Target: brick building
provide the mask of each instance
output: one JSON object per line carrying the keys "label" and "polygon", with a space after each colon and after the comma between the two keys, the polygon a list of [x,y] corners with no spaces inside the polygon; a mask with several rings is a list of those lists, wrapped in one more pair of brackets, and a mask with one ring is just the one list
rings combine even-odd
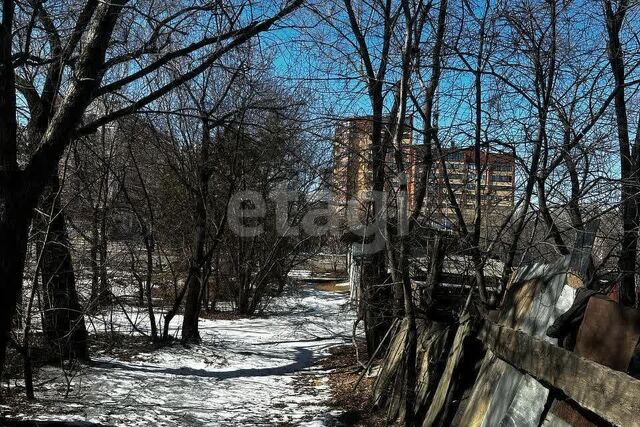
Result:
{"label": "brick building", "polygon": [[[368,200],[368,194],[372,187],[373,174],[372,165],[371,132],[373,120],[371,116],[361,116],[345,119],[337,127],[333,147],[333,160],[332,189],[334,193],[334,202],[338,207],[342,207],[350,200],[361,202]],[[401,142],[409,183],[409,192],[415,187],[412,185],[414,172],[412,151],[410,149],[412,142],[411,122],[409,121]],[[397,179],[397,170],[393,150],[389,147],[385,163],[385,173],[386,179]],[[384,121],[383,134],[389,135],[388,120]],[[408,197],[412,199],[412,194]]]}
{"label": "brick building", "polygon": [[[372,186],[371,143],[371,132],[372,118],[368,116],[346,118],[337,127],[334,140],[331,186],[334,196],[334,203],[338,209],[345,206],[348,201],[353,200],[364,203]],[[480,157],[481,191],[480,197],[483,214],[486,221],[501,217],[514,206],[515,174],[515,159],[511,154],[482,152]],[[471,223],[475,214],[476,189],[476,177],[474,147],[453,147],[445,150],[445,164],[450,185],[466,222]],[[428,184],[423,214],[446,226],[456,222],[456,217],[449,198],[444,176],[444,169],[439,159],[434,158],[433,177]],[[412,208],[415,201],[416,182],[422,175],[422,163],[424,145],[413,144],[411,126],[406,126],[407,130],[402,140],[403,159],[407,176],[408,185],[407,189],[409,205]],[[398,179],[394,150],[389,147],[385,164],[385,176],[387,183]],[[397,183],[392,186],[387,186],[387,190],[397,189]],[[392,200],[394,194],[388,194]]]}
{"label": "brick building", "polygon": [[[506,212],[510,211],[514,205],[515,183],[515,158],[510,154],[486,152],[482,151],[480,155],[480,199],[483,215],[487,218],[502,218]],[[446,174],[458,205],[467,224],[473,221],[475,214],[476,199],[477,193],[475,154],[473,147],[452,147],[444,153],[445,158]],[[444,175],[444,168],[439,160],[434,166],[434,185],[429,186],[426,203],[427,207],[436,217],[455,222],[456,218],[448,192]]]}

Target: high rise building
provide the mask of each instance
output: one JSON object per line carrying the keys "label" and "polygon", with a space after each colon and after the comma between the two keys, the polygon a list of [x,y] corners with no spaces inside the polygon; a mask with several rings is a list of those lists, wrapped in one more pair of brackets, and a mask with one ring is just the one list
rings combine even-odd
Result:
{"label": "high rise building", "polygon": [[[345,206],[348,201],[353,201],[364,204],[369,198],[369,193],[372,188],[373,177],[371,137],[373,120],[371,116],[361,116],[344,119],[337,127],[333,147],[333,161],[332,188],[334,195],[334,203],[339,208]],[[414,172],[412,151],[410,149],[412,142],[411,122],[409,119],[401,143],[404,163],[410,191],[415,187],[412,185]],[[398,180],[398,176],[393,147],[388,148],[385,163],[385,171],[386,179]],[[388,118],[383,121],[383,134],[388,136],[391,132],[388,128]],[[413,198],[410,194],[409,199]]]}
{"label": "high rise building", "polygon": [[483,216],[489,220],[502,218],[514,207],[515,181],[515,157],[510,154],[481,151],[480,156],[480,170],[476,170],[475,152],[474,147],[457,147],[453,146],[444,152],[444,163],[437,159],[434,165],[434,175],[433,184],[428,188],[426,204],[426,208],[436,220],[441,220],[445,226],[457,221],[447,184],[446,175],[452,193],[466,223],[470,224],[474,219],[478,192],[477,177],[480,176],[480,204]]}
{"label": "high rise building", "polygon": [[[428,183],[422,214],[434,222],[448,228],[454,226],[457,220],[449,192],[446,177],[465,221],[469,225],[473,222],[475,215],[477,188],[476,178],[480,173],[480,202],[485,224],[497,222],[514,207],[515,177],[515,158],[511,154],[488,152],[483,149],[480,154],[480,169],[476,172],[475,152],[473,147],[459,147],[453,146],[444,150],[444,163],[435,155],[432,170],[432,175]],[[334,139],[332,181],[331,187],[334,194],[334,203],[339,210],[350,201],[361,203],[364,209],[372,185],[371,142],[372,117],[368,116],[347,118],[338,125]],[[424,145],[412,143],[411,126],[407,126],[401,143],[407,182],[407,193],[410,209],[414,205],[417,188],[416,180],[423,175],[422,159],[424,154]],[[388,199],[393,200],[393,191],[397,190],[399,178],[393,148],[389,146],[385,163],[385,176]],[[384,128],[384,133],[389,134],[388,129]]]}

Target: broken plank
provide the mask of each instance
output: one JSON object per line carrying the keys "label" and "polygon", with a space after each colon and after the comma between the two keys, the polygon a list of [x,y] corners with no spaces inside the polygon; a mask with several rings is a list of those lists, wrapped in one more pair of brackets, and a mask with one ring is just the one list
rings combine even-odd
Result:
{"label": "broken plank", "polygon": [[542,383],[558,389],[581,406],[599,415],[607,421],[620,426],[640,426],[638,415],[640,411],[640,381],[624,373],[616,371],[588,360],[545,341],[515,330],[486,321],[481,333],[481,338],[496,355],[511,365],[527,373]]}

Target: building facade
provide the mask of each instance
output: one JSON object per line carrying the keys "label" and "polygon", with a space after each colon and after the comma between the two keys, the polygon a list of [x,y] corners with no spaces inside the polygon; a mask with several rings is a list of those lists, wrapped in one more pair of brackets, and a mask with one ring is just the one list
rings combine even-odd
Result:
{"label": "building facade", "polygon": [[[459,147],[453,146],[443,151],[444,161],[435,156],[421,215],[447,228],[454,228],[457,220],[449,188],[468,226],[475,218],[478,189],[476,178],[480,175],[479,196],[484,223],[497,223],[514,207],[515,181],[515,157],[510,154],[480,151],[480,168],[476,171],[475,147]],[[366,116],[345,119],[337,127],[334,140],[331,185],[335,207],[339,210],[349,202],[361,204],[364,210],[372,185],[371,139],[372,117]],[[417,190],[417,181],[423,174],[424,145],[413,144],[411,126],[407,125],[401,144],[402,157],[406,173],[409,207],[413,209]],[[397,191],[400,178],[393,149],[389,141],[385,166],[386,191],[388,203],[393,203],[394,197],[393,191]],[[389,130],[385,127],[382,132],[389,136]]]}
{"label": "building facade", "polygon": [[[331,183],[334,204],[339,210],[351,201],[364,206],[369,199],[373,180],[372,155],[372,142],[371,137],[373,120],[371,116],[359,116],[345,119],[338,124],[336,131],[333,146],[333,169]],[[412,147],[412,136],[411,123],[409,119],[401,143],[401,147],[408,183],[409,200],[413,199],[415,165]],[[398,170],[391,141],[387,141],[388,148],[385,163],[385,177],[387,191],[391,188],[387,183],[399,180]],[[390,139],[391,132],[388,126],[388,118],[383,123],[383,138]]]}
{"label": "building facade", "polygon": [[[444,162],[437,159],[434,168],[434,180],[427,193],[427,208],[446,226],[455,223],[457,219],[450,193],[452,193],[466,223],[470,224],[475,219],[478,191],[482,214],[490,223],[502,219],[514,207],[515,183],[515,157],[510,154],[481,151],[479,160],[480,166],[477,171],[474,147],[451,147],[444,152]],[[480,183],[479,189],[477,179],[479,175]]]}

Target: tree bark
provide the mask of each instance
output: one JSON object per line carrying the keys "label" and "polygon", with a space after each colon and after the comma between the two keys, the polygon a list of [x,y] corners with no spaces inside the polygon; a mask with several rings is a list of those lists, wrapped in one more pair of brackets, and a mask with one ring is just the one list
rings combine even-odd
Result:
{"label": "tree bark", "polygon": [[10,173],[0,170],[0,243],[0,295],[0,378],[3,370],[6,353],[6,348],[9,340],[13,316],[20,292],[22,288],[23,272],[26,254],[29,227],[31,220],[32,206],[29,200],[24,200],[18,172]]}
{"label": "tree bark", "polygon": [[106,262],[107,258],[106,220],[105,215],[101,208],[96,207],[93,214],[92,223],[90,257],[92,274],[91,297],[91,305],[93,309],[108,304],[111,299],[110,294],[110,288],[108,282]]}
{"label": "tree bark", "polygon": [[152,233],[149,233],[145,238],[145,246],[147,258],[147,264],[145,282],[146,303],[151,331],[152,341],[156,344],[159,340],[158,333],[153,306],[152,288],[153,276],[153,256],[155,248],[155,241]]}
{"label": "tree bark", "polygon": [[622,44],[619,36],[628,4],[626,0],[619,2],[618,9],[614,12],[610,0],[604,0],[605,15],[608,38],[607,47],[609,62],[617,89],[614,99],[614,105],[619,145],[621,189],[621,210],[623,231],[620,256],[618,262],[621,277],[620,282],[620,302],[631,307],[636,301],[635,276],[638,237],[638,211],[636,191],[638,178],[635,172],[638,165],[637,157],[640,153],[639,147],[634,147],[632,153],[630,144],[627,109],[625,95],[625,64]]}
{"label": "tree bark", "polygon": [[2,4],[2,20],[0,24],[0,243],[0,378],[2,377],[7,345],[9,341],[12,320],[22,285],[23,271],[27,247],[28,230],[31,213],[31,206],[23,200],[22,172],[17,168],[17,158],[16,135],[17,130],[16,109],[15,77],[12,58],[14,1],[4,0]]}
{"label": "tree bark", "polygon": [[48,232],[43,249],[41,270],[44,293],[44,332],[50,346],[60,349],[62,358],[77,358],[81,360],[88,360],[87,334],[82,310],[80,306],[76,286],[69,239],[67,234],[65,216],[60,203],[60,184],[56,169],[56,174],[52,176],[40,202],[40,211],[50,218],[41,218],[38,222],[46,227],[48,221]]}
{"label": "tree bark", "polygon": [[205,225],[204,218],[198,214],[199,216],[193,243],[195,251],[194,255],[190,261],[190,267],[186,287],[185,307],[182,331],[182,343],[199,343],[201,340],[198,325],[201,308],[203,285],[202,281],[203,275],[203,266],[205,235]]}
{"label": "tree bark", "polygon": [[111,288],[108,281],[107,269],[108,247],[108,242],[106,230],[106,214],[103,210],[100,215],[100,228],[98,244],[99,252],[99,263],[98,267],[99,277],[100,303],[109,303],[111,300]]}
{"label": "tree bark", "polygon": [[[385,239],[382,235],[386,229],[385,216],[386,208],[383,204],[383,196],[385,177],[385,165],[387,146],[383,137],[384,84],[389,58],[389,54],[396,13],[391,2],[385,2],[380,13],[384,17],[382,41],[377,68],[374,70],[373,62],[375,57],[370,53],[366,38],[359,23],[356,11],[351,0],[344,0],[344,4],[349,17],[349,24],[356,40],[357,51],[366,71],[366,85],[372,112],[371,135],[371,158],[373,201],[369,202],[370,209],[367,213],[366,225],[374,225],[373,239]],[[361,279],[362,288],[359,308],[363,318],[366,338],[369,354],[373,354],[382,341],[391,324],[392,308],[388,302],[392,297],[390,287],[384,285],[386,278],[385,251],[381,248],[373,253],[364,254]]]}
{"label": "tree bark", "polygon": [[571,187],[571,195],[568,204],[568,209],[572,227],[578,231],[584,230],[584,228],[580,206],[580,183],[576,164],[571,155],[571,129],[568,120],[563,120],[563,132],[564,148],[562,152],[562,159],[567,169],[569,175]]}
{"label": "tree bark", "polygon": [[92,219],[90,248],[90,260],[92,276],[91,288],[90,305],[92,307],[99,305],[99,297],[100,293],[99,276],[98,246],[99,233],[96,215],[94,211],[94,216]]}
{"label": "tree bark", "polygon": [[211,173],[208,165],[211,140],[211,131],[207,117],[202,119],[203,128],[202,145],[200,149],[200,161],[198,167],[198,191],[195,202],[195,229],[192,253],[188,277],[182,333],[182,343],[199,343],[201,339],[199,332],[198,325],[202,302],[202,294],[206,275],[204,269],[206,260],[205,250],[207,222],[207,199],[209,191],[209,180]]}

